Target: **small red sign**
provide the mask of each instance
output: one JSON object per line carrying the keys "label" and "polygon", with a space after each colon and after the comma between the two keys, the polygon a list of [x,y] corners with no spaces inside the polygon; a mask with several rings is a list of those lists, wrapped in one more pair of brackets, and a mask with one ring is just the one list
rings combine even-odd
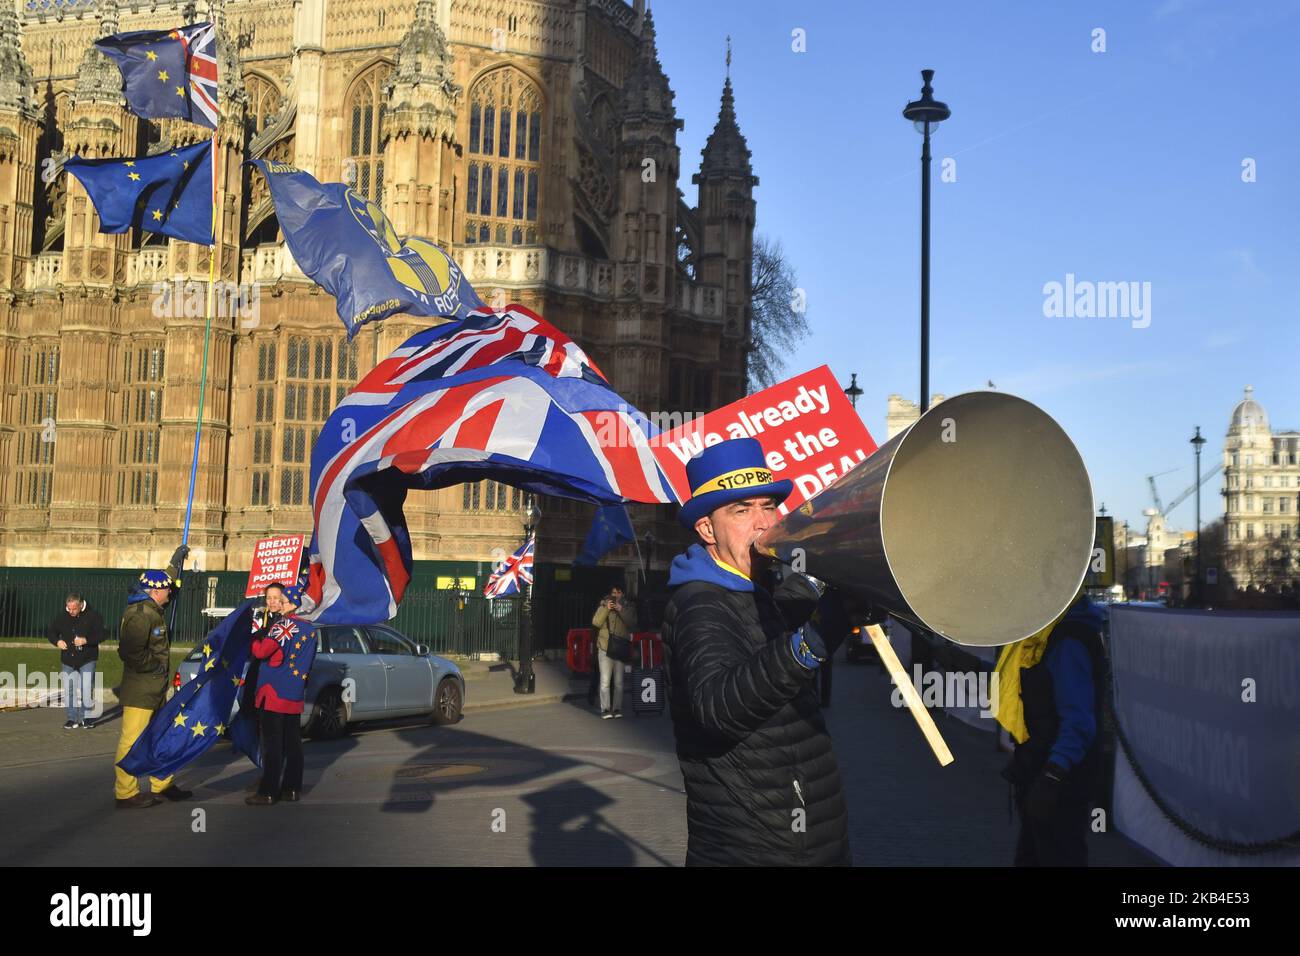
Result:
{"label": "small red sign", "polygon": [[257,541],[255,548],[245,597],[260,596],[266,587],[272,583],[293,584],[298,579],[305,542],[305,535],[285,535]]}
{"label": "small red sign", "polygon": [[759,441],[774,479],[789,479],[795,484],[791,494],[779,509],[784,516],[870,456],[878,447],[828,367],[824,365],[676,427],[650,443],[663,470],[683,501],[690,497],[685,468],[686,462],[703,448],[730,439],[752,437]]}

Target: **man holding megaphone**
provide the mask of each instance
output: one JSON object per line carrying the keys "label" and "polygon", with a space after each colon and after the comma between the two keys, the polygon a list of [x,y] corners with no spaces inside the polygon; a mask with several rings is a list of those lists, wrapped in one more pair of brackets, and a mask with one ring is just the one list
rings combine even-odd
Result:
{"label": "man holding megaphone", "polygon": [[753,548],[758,537],[781,520],[778,506],[791,492],[790,480],[773,480],[758,440],[744,437],[711,445],[688,462],[686,472],[692,493],[678,517],[700,540],[673,561],[668,584],[673,591],[663,621],[667,694],[687,796],[688,833],[687,865],[850,865],[847,816],[838,766],[820,709],[814,677],[847,634],[849,623],[833,590],[822,599],[810,579],[793,573],[772,590],[765,586],[768,559]]}

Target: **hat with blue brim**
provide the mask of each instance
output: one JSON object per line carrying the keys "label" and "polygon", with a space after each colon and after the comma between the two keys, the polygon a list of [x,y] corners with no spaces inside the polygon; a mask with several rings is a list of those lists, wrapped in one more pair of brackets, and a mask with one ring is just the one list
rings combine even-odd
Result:
{"label": "hat with blue brim", "polygon": [[773,496],[780,502],[790,495],[793,487],[791,480],[775,480],[765,460],[761,444],[754,438],[737,438],[707,447],[687,462],[686,470],[691,497],[682,507],[678,516],[684,526],[691,530],[700,518],[729,503],[755,497]]}

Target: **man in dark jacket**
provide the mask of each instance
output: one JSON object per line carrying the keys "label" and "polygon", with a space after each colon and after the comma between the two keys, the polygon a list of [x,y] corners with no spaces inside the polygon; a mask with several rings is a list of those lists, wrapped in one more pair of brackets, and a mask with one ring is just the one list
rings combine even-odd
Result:
{"label": "man in dark jacket", "polygon": [[183,544],[174,554],[167,570],[150,570],[142,573],[138,586],[130,596],[120,624],[118,653],[124,663],[120,694],[122,709],[122,727],[115,758],[115,794],[118,808],[145,808],[160,802],[160,798],[171,800],[187,800],[192,794],[175,786],[171,778],[151,778],[152,793],[141,793],[137,779],[117,766],[146,728],[155,711],[165,703],[171,669],[169,632],[163,608],[169,602],[181,563],[189,550]]}
{"label": "man in dark jacket", "polygon": [[85,719],[88,712],[97,717],[99,711],[93,699],[94,678],[98,656],[98,647],[104,636],[102,617],[78,593],[69,593],[65,599],[64,610],[55,616],[47,631],[48,640],[61,651],[61,671],[67,716],[63,729],[88,728],[93,725]]}
{"label": "man in dark jacket", "polygon": [[1039,664],[1020,670],[1021,694],[1028,739],[1018,746],[1003,776],[1011,781],[1022,824],[1014,860],[1016,866],[1087,866],[1086,840],[1092,810],[1096,806],[1103,768],[1099,730],[1104,698],[1105,654],[1102,638],[1103,620],[1101,610],[1082,595],[1053,628]]}
{"label": "man in dark jacket", "polygon": [[686,865],[850,865],[846,810],[837,763],[820,710],[815,684],[817,668],[847,635],[847,620],[832,601],[823,600],[822,632],[802,626],[817,606],[818,592],[802,576],[792,575],[774,593],[761,584],[761,557],[751,547],[760,534],[781,520],[776,507],[791,491],[791,481],[774,481],[756,439],[737,439],[710,446],[686,465],[692,496],[678,516],[701,540],[673,561],[669,582],[672,593],[662,627],[668,699],[687,796],[688,838]]}

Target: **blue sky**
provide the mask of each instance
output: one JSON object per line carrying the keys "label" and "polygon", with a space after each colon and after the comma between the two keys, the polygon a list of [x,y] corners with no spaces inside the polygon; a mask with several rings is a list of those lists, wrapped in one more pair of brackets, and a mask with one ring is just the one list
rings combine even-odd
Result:
{"label": "blue sky", "polygon": [[[933,139],[931,390],[950,395],[994,384],[1039,404],[1066,428],[1088,463],[1097,500],[1118,516],[1143,526],[1148,474],[1179,469],[1158,479],[1166,502],[1193,482],[1190,437],[1196,424],[1208,438],[1203,460],[1217,461],[1232,408],[1250,383],[1276,429],[1300,429],[1296,279],[1300,272],[1300,189],[1297,185],[1296,48],[1300,33],[1300,3],[1284,0],[1247,4],[1201,0],[1115,2],[866,3],[660,0],[653,4],[662,62],[676,94],[686,200],[696,202],[689,176],[715,120],[724,73],[725,35],[731,34],[737,112],[757,173],[758,232],[780,238],[807,294],[812,336],[789,361],[790,375],[826,362],[845,384],[854,370],[865,392],[858,407],[874,437],[883,442],[886,396],[895,392],[915,401],[919,388],[919,158],[921,139],[900,112],[921,90],[920,68],[934,68],[935,93],[954,113]],[[1137,329],[1129,318],[1046,318],[1043,286],[1069,273],[1078,280],[1151,282],[1150,326]],[[1220,515],[1219,481],[1212,478],[1202,489],[1203,520]],[[1193,526],[1191,499],[1172,513],[1174,527]],[[939,163],[955,159],[956,182],[939,182]],[[806,53],[792,51],[793,30],[806,31]],[[1095,28],[1105,29],[1105,53],[1091,51]],[[1245,158],[1255,160],[1256,182],[1241,181]]]}

